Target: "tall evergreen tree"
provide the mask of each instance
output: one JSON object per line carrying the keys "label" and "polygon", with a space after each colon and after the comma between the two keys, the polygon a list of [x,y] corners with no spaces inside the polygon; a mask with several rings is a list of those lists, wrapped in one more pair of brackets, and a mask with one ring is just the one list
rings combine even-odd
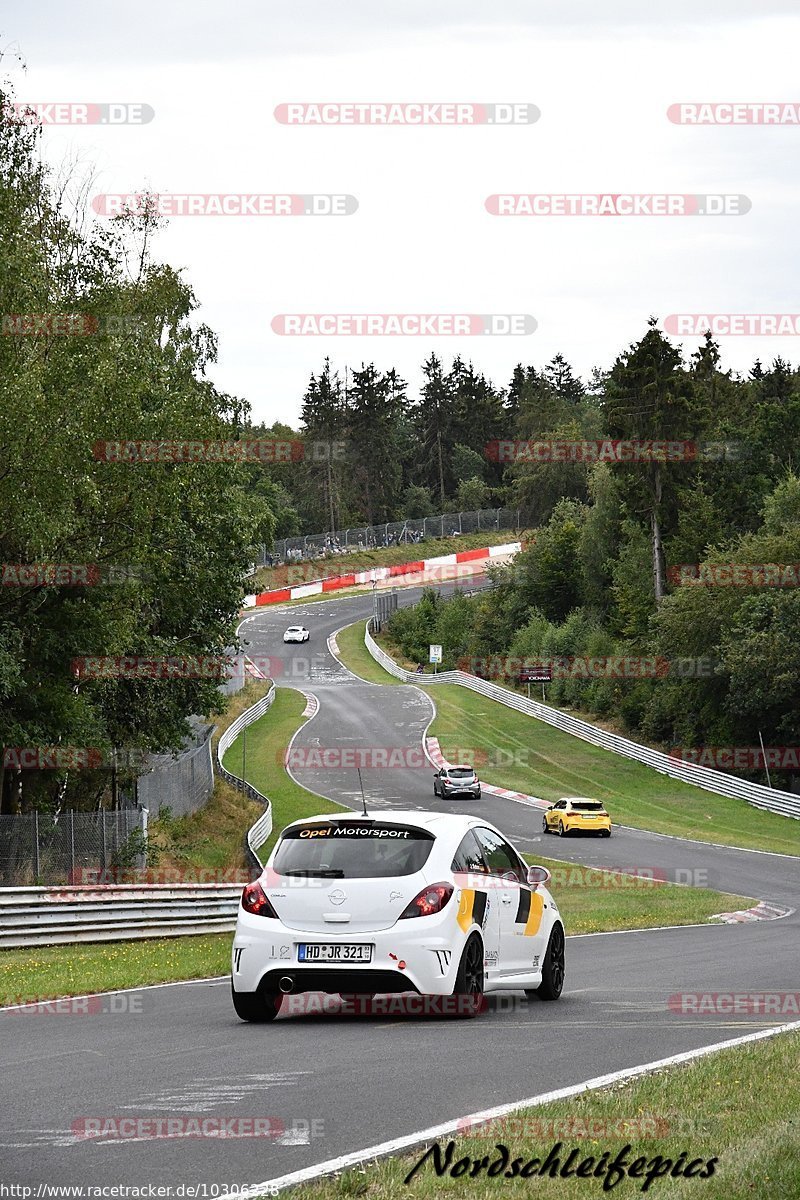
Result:
{"label": "tall evergreen tree", "polygon": [[339,445],[345,441],[345,413],[341,382],[338,373],[332,372],[330,360],[326,357],[320,377],[311,376],[301,409],[301,423],[306,436],[307,455],[305,476],[311,485],[321,488],[324,519],[330,532],[336,530],[340,501],[340,475],[342,468]]}
{"label": "tall evergreen tree", "polygon": [[352,472],[367,525],[393,520],[402,494],[401,446],[399,433],[401,412],[405,403],[405,383],[393,370],[382,376],[372,363],[352,372],[352,383],[348,390],[348,424],[352,449]]}
{"label": "tall evergreen tree", "polygon": [[419,447],[418,480],[424,486],[428,487],[437,498],[442,512],[446,506],[446,496],[452,489],[452,476],[450,462],[450,451],[452,444],[452,392],[441,361],[434,353],[423,364],[424,383],[418,400],[412,409],[412,420]]}
{"label": "tall evergreen tree", "polygon": [[[645,441],[678,441],[691,439],[697,432],[697,414],[692,407],[692,391],[680,350],[671,345],[657,327],[656,319],[652,318],[645,336],[616,359],[609,377],[603,406],[607,433],[614,439]],[[665,516],[674,499],[674,484],[687,467],[681,462],[671,464],[654,458],[649,461],[624,464],[614,467],[624,479],[626,497],[633,512],[645,515],[649,525],[654,595],[658,604],[665,594],[665,558],[663,545]]]}

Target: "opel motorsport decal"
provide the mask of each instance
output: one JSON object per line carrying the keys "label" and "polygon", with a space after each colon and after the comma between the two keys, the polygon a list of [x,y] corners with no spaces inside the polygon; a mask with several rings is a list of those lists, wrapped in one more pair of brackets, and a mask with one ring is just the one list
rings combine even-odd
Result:
{"label": "opel motorsport decal", "polygon": [[514,924],[523,926],[522,933],[526,936],[536,935],[540,927],[543,908],[543,897],[537,892],[532,893],[523,887],[519,889],[519,900]]}
{"label": "opel motorsport decal", "polygon": [[345,823],[332,822],[321,825],[306,825],[287,829],[283,835],[283,839],[299,839],[340,838],[357,840],[363,838],[426,841],[434,841],[434,836],[427,831],[417,828],[386,823]]}
{"label": "opel motorsport decal", "polygon": [[472,924],[475,923],[483,927],[487,913],[487,904],[488,898],[487,893],[466,887],[461,893],[457,921],[464,933],[468,932]]}

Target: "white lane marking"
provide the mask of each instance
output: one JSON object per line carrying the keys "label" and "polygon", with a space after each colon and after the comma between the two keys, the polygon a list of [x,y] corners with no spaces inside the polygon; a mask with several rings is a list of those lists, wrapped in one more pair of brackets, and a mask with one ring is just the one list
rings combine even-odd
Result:
{"label": "white lane marking", "polygon": [[[354,680],[374,686],[383,686],[364,679],[356,674],[347,667],[339,656],[338,646],[336,640],[341,632],[352,625],[359,623],[360,619],[354,622],[349,622],[339,627],[331,634],[327,640],[327,645],[329,652],[340,668],[343,671]],[[332,649],[335,644],[337,650]]]}
{"label": "white lane marking", "polygon": [[291,755],[294,743],[301,731],[305,729],[308,724],[316,718],[321,710],[321,705],[318,701],[317,710],[306,719],[292,735],[285,752],[284,769],[286,773],[298,787],[312,795],[327,801],[338,804],[342,808],[347,810],[349,806],[319,792],[315,791],[299,781],[290,768],[288,764],[291,760]]}
{"label": "white lane marking", "polygon": [[599,931],[591,932],[578,935],[566,935],[567,940],[576,940],[580,938],[601,937],[635,933],[648,933],[671,930],[704,929],[714,928],[723,929],[727,927],[725,922],[714,922],[710,920],[705,923],[699,923],[638,928],[621,930]]}
{"label": "white lane marking", "polygon": [[30,1001],[0,1008],[0,1012],[17,1011],[22,1007],[43,1005],[65,999],[76,1000],[90,999],[97,996],[122,994],[162,988],[191,985],[218,984],[229,980],[231,975],[227,974],[222,976],[206,977],[199,979],[190,979],[116,989],[102,992],[55,997],[50,1000]]}
{"label": "white lane marking", "polygon": [[448,1135],[462,1133],[469,1124],[481,1124],[524,1108],[536,1107],[606,1087],[621,1081],[634,1079],[653,1071],[691,1061],[733,1047],[773,1037],[781,1033],[800,1030],[800,1020],[752,1033],[590,1079],[581,1083],[500,1105],[397,1138],[266,1181],[238,1192],[222,1193],[218,1200],[247,1200],[303,1183],[373,1160],[404,1151]]}

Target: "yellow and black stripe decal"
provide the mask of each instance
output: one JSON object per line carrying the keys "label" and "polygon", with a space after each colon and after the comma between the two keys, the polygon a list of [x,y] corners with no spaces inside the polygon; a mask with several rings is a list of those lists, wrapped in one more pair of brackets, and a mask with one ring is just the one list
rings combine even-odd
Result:
{"label": "yellow and black stripe decal", "polygon": [[487,898],[486,893],[472,889],[462,889],[457,919],[459,925],[466,934],[473,923],[478,923],[482,928],[486,914]]}
{"label": "yellow and black stripe decal", "polygon": [[543,909],[543,897],[537,892],[532,893],[524,888],[520,888],[517,912],[515,918],[515,924],[524,926],[522,931],[525,936],[535,935],[539,931]]}

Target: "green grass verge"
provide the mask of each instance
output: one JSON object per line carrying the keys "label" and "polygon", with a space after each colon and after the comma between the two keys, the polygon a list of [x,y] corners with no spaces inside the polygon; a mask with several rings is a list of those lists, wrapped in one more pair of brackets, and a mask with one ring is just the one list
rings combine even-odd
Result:
{"label": "green grass verge", "polygon": [[[673,1200],[787,1200],[800,1194],[800,1078],[796,1069],[800,1053],[800,1034],[786,1033],[761,1042],[721,1051],[685,1065],[662,1070],[631,1082],[518,1112],[456,1138],[451,1164],[466,1156],[475,1163],[487,1156],[489,1166],[499,1161],[498,1144],[507,1147],[510,1161],[540,1159],[538,1170],[555,1144],[562,1143],[558,1171],[574,1148],[573,1170],[585,1159],[593,1157],[592,1171],[627,1147],[627,1164],[644,1159],[639,1178],[624,1177],[612,1187],[614,1197],[640,1197],[656,1157],[671,1161],[667,1177],[656,1179],[645,1194]],[[532,1176],[528,1179],[480,1176],[436,1174],[429,1157],[407,1186],[403,1181],[427,1151],[422,1149],[295,1190],[296,1200],[343,1200],[352,1196],[372,1200],[393,1200],[400,1195],[429,1200],[442,1194],[463,1200],[493,1200],[534,1195],[549,1200],[607,1195],[601,1178]],[[712,1178],[673,1178],[670,1171],[688,1166],[695,1159],[703,1160],[693,1171],[705,1171],[708,1160],[716,1159]],[[439,1139],[443,1156],[449,1139]],[[540,1090],[532,1077],[531,1092]]]}
{"label": "green grass verge", "polygon": [[384,670],[371,656],[364,643],[366,619],[345,628],[337,634],[337,644],[339,648],[339,656],[343,664],[356,675],[367,681],[380,684],[399,684],[400,681]]}
{"label": "green grass verge", "polygon": [[273,833],[260,852],[264,860],[269,853],[280,831],[291,821],[318,813],[341,812],[343,807],[307,791],[294,781],[284,770],[285,751],[293,735],[303,723],[302,713],[306,703],[305,697],[297,690],[277,687],[274,703],[261,718],[248,727],[245,736],[239,735],[224,756],[223,763],[227,770],[245,779],[270,799],[273,809]]}
{"label": "green grass verge", "polygon": [[149,867],[141,874],[134,870],[125,873],[120,882],[168,883],[185,877],[185,882],[226,882],[248,872],[249,868],[245,847],[245,833],[263,812],[262,806],[247,797],[222,779],[216,778],[213,795],[204,807],[182,818],[174,819],[165,813],[149,823]]}
{"label": "green grass verge", "polygon": [[440,685],[430,692],[438,713],[429,733],[438,738],[446,757],[449,749],[462,759],[466,750],[478,751],[481,777],[490,783],[553,801],[564,795],[596,796],[607,804],[614,822],[667,834],[782,853],[800,854],[800,822],[753,808],[743,800],[726,797],[673,780],[643,765],[599,748],[457,685]]}
{"label": "green grass verge", "polygon": [[79,944],[6,950],[0,952],[0,1005],[8,1005],[27,1000],[38,1000],[175,981],[224,975],[230,972],[231,934],[218,934],[110,943]]}
{"label": "green grass verge", "polygon": [[687,925],[704,923],[718,913],[747,909],[756,902],[756,898],[739,896],[707,889],[676,885],[546,858],[536,854],[524,856],[528,862],[546,866],[553,876],[550,888],[561,912],[568,935],[618,930],[650,928],[667,925]]}

